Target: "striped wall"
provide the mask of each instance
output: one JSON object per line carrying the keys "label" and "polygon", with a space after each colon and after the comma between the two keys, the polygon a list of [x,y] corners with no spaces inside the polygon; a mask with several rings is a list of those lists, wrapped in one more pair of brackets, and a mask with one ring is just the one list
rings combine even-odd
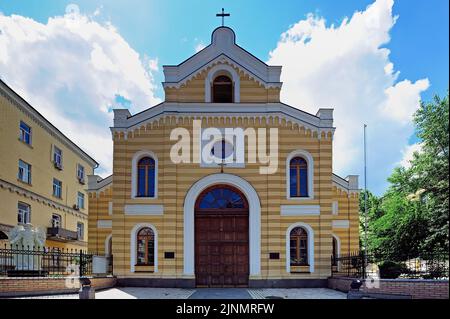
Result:
{"label": "striped wall", "polygon": [[[167,87],[165,89],[165,98],[166,102],[205,102],[205,81],[208,71],[212,68],[208,68],[197,74],[185,84],[179,88]],[[239,69],[235,68],[240,77],[240,103],[261,103],[280,102],[280,88],[265,88],[253,79],[251,79]]]}
{"label": "striped wall", "polygon": [[[304,278],[325,279],[331,274],[330,257],[332,253],[332,233],[340,237],[342,250],[358,248],[358,222],[357,195],[344,193],[332,186],[332,137],[323,133],[320,138],[309,130],[284,120],[273,119],[258,121],[252,118],[232,118],[230,123],[226,123],[224,118],[203,118],[203,127],[228,127],[279,128],[279,162],[278,171],[271,175],[259,175],[260,164],[246,164],[245,168],[225,168],[223,172],[237,175],[249,182],[255,188],[261,203],[261,275],[250,279],[297,279]],[[113,181],[110,189],[90,195],[89,249],[100,250],[109,230],[98,229],[96,219],[108,217],[108,202],[112,200],[113,205],[112,218],[112,229],[114,264],[114,273],[119,277],[190,278],[183,275],[183,211],[184,199],[189,189],[195,182],[208,175],[220,172],[220,168],[203,168],[196,164],[173,164],[169,158],[170,149],[173,144],[169,139],[171,130],[176,127],[184,127],[192,133],[192,118],[186,118],[178,125],[171,118],[167,117],[125,135],[117,132],[114,136]],[[302,222],[310,225],[315,233],[315,272],[294,274],[286,272],[286,229],[295,222]],[[314,198],[300,201],[286,199],[286,177],[285,163],[287,155],[298,148],[308,151],[314,157]],[[137,223],[150,223],[155,226],[158,232],[158,272],[130,272],[130,231]],[[133,155],[140,150],[151,150],[158,156],[158,199],[131,199],[131,164]],[[159,204],[164,206],[163,216],[130,216],[123,213],[126,204]],[[302,216],[280,216],[280,205],[320,205],[320,215]],[[333,219],[346,219],[350,221],[350,229],[333,229],[332,224]],[[332,215],[332,201],[339,201],[339,215]],[[269,260],[269,252],[280,252],[280,260]],[[175,252],[175,259],[163,259],[164,252]]]}

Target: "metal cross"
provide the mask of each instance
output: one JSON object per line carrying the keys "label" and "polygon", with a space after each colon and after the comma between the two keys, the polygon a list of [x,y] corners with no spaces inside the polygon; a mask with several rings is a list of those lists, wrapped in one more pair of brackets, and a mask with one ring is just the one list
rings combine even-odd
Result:
{"label": "metal cross", "polygon": [[222,19],[222,26],[224,26],[224,17],[228,17],[231,15],[228,13],[224,13],[224,8],[222,8],[222,13],[216,14],[216,17],[221,17]]}

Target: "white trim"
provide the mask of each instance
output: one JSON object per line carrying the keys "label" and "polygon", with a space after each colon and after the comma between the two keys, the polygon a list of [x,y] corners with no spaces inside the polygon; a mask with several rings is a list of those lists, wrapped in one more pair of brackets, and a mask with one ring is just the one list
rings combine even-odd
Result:
{"label": "white trim", "polygon": [[[314,199],[314,160],[312,155],[305,150],[299,149],[291,152],[286,158],[285,171],[286,169],[286,198],[290,200],[309,200]],[[307,171],[308,193],[308,197],[290,197],[290,162],[292,158],[297,156],[301,156],[306,160],[307,164]]]}
{"label": "white trim", "polygon": [[336,238],[337,246],[337,256],[335,257],[340,257],[341,253],[341,241],[339,237],[335,234],[333,232],[332,236],[335,240]]}
{"label": "white trim", "polygon": [[341,228],[345,229],[349,228],[349,220],[333,220],[332,223],[332,227],[335,228]]}
{"label": "white trim", "polygon": [[102,229],[107,229],[112,228],[112,220],[98,220],[97,223],[97,228]]}
{"label": "white trim", "polygon": [[287,273],[290,273],[290,237],[290,232],[296,227],[301,227],[305,229],[308,235],[308,261],[310,269],[310,273],[314,273],[314,232],[311,226],[302,222],[298,222],[289,226],[286,231],[286,269]]}
{"label": "white trim", "polygon": [[139,223],[141,224],[137,224],[132,228],[130,236],[130,272],[135,272],[136,258],[136,240],[138,231],[143,228],[148,227],[152,229],[154,233],[154,241],[155,239],[154,248],[154,273],[158,272],[158,234],[156,230],[156,227],[151,224],[147,223]]}
{"label": "white trim", "polygon": [[225,184],[233,186],[239,189],[247,198],[249,205],[249,240],[250,238],[249,248],[250,276],[255,276],[260,275],[261,243],[261,207],[259,198],[257,193],[251,184],[239,176],[230,174],[213,174],[205,177],[193,184],[186,195],[184,202],[184,275],[192,276],[195,275],[195,263],[194,222],[195,218],[194,213],[194,207],[197,198],[203,190],[212,185]]}
{"label": "white trim", "polygon": [[211,93],[212,87],[212,83],[217,75],[218,75],[225,71],[227,75],[231,76],[233,84],[234,92],[234,98],[233,103],[240,103],[240,77],[234,68],[229,65],[225,64],[218,64],[210,69],[205,80],[205,103],[211,103],[212,101]]}
{"label": "white trim", "polygon": [[113,203],[112,201],[108,203],[108,215],[112,216],[113,210]]}
{"label": "white trim", "polygon": [[[339,237],[337,235],[333,234],[332,235],[332,236],[335,240],[336,238],[337,246],[337,256],[336,256],[337,258],[340,257],[341,253],[341,241]],[[340,266],[339,262],[337,262],[337,268],[339,271],[341,267]]]}
{"label": "white trim", "polygon": [[258,59],[247,51],[236,45],[234,31],[227,27],[220,27],[213,30],[211,44],[179,65],[169,65],[163,66],[163,70],[165,79],[163,84],[164,88],[169,87],[176,87],[185,83],[204,70],[211,66],[224,61],[238,68],[251,78],[253,78],[266,87],[281,87],[280,77],[281,73],[281,66],[270,66]]}
{"label": "white trim", "polygon": [[109,240],[112,240],[112,233],[108,235],[105,240],[105,256],[109,256],[111,255],[111,251],[109,251]]}
{"label": "white trim", "polygon": [[280,208],[280,212],[281,216],[296,216],[315,215],[320,215],[320,205],[281,205]]}
{"label": "white trim", "polygon": [[332,204],[332,214],[334,215],[338,215],[339,210],[338,201],[333,201]]}
{"label": "white trim", "polygon": [[96,175],[87,175],[88,187],[87,191],[90,192],[90,191],[94,191],[98,192],[112,184],[113,176],[111,175],[105,178],[100,177],[102,176]]}
{"label": "white trim", "polygon": [[131,198],[137,198],[137,165],[140,159],[144,157],[149,156],[153,158],[155,162],[155,187],[154,196],[152,197],[146,197],[144,198],[149,198],[156,199],[158,196],[158,159],[155,153],[149,150],[143,150],[136,152],[133,156],[131,166],[132,164],[132,169],[131,188],[132,192],[131,193]]}
{"label": "white trim", "polygon": [[156,205],[140,204],[138,205],[128,204],[124,206],[124,214],[126,215],[139,216],[144,216],[148,215],[155,216],[159,216],[163,215],[164,208],[163,205]]}

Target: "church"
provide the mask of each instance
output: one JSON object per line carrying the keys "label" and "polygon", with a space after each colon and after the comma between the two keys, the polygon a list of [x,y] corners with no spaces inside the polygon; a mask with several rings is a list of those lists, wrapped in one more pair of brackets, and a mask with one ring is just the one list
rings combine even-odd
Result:
{"label": "church", "polygon": [[164,66],[164,102],[133,115],[126,109],[115,109],[111,131],[113,142],[113,174],[105,179],[95,175],[88,176],[89,212],[88,233],[88,247],[90,251],[113,256],[114,273],[120,286],[177,287],[325,287],[333,267],[332,257],[346,254],[359,249],[358,176],[338,177],[332,170],[334,125],[332,108],[320,108],[315,115],[302,111],[300,106],[290,106],[280,101],[282,66],[269,66],[237,44],[235,31],[222,25],[213,31],[209,45],[180,64]]}

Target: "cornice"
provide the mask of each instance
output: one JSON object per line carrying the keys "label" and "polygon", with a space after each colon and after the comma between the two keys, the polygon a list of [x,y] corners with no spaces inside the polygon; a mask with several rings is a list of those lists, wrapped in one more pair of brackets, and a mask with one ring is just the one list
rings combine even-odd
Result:
{"label": "cornice", "polygon": [[[97,193],[103,190],[107,187],[111,185],[113,180],[113,175],[108,176],[108,177],[102,179],[100,176],[94,175],[89,175],[88,178],[88,192],[95,192]],[[91,181],[95,179],[95,183]]]}
{"label": "cornice", "polygon": [[157,122],[158,123],[166,118],[174,120],[178,123],[186,118],[204,119],[205,118],[224,118],[225,122],[230,122],[234,118],[238,118],[257,119],[262,122],[268,124],[279,124],[285,121],[293,126],[303,127],[313,133],[317,133],[319,139],[322,133],[329,133],[334,134],[335,128],[331,125],[329,120],[324,120],[319,117],[282,103],[267,103],[263,104],[253,103],[226,103],[222,104],[214,103],[179,103],[165,102],[117,122],[115,126],[110,128],[113,134],[117,132],[128,134],[133,132],[143,126]]}
{"label": "cornice", "polygon": [[355,193],[359,193],[361,191],[358,189],[351,189],[349,185],[349,181],[333,173],[332,176],[332,180],[333,186],[349,194]]}
{"label": "cornice", "polygon": [[9,182],[2,179],[0,179],[0,187],[8,190],[35,201],[42,203],[46,205],[63,211],[71,214],[75,216],[80,218],[87,219],[88,215],[80,211],[76,210],[71,207],[58,203],[50,199],[38,194],[31,191],[27,190],[22,187]]}
{"label": "cornice", "polygon": [[0,80],[0,94],[4,97],[9,101],[21,111],[29,117],[37,124],[46,131],[53,137],[88,163],[94,168],[98,167],[98,163],[78,146],[68,138],[46,119],[35,109],[26,101],[6,84]]}
{"label": "cornice", "polygon": [[270,66],[236,44],[236,38],[233,30],[226,27],[218,27],[212,33],[211,44],[206,47],[181,63],[177,65],[167,65],[163,66],[165,78],[164,87],[178,87],[210,65],[221,62],[225,62],[236,67],[245,72],[254,79],[266,86],[281,87],[280,77],[281,73],[281,66]]}
{"label": "cornice", "polygon": [[242,72],[244,76],[248,76],[250,80],[253,80],[266,89],[271,88],[277,88],[281,89],[282,85],[282,82],[267,82],[234,60],[223,53],[222,53],[210,61],[200,66],[189,74],[184,77],[177,82],[163,82],[162,84],[164,88],[179,88],[187,84],[191,80],[205,71],[217,65],[228,65],[236,69],[241,73]]}

